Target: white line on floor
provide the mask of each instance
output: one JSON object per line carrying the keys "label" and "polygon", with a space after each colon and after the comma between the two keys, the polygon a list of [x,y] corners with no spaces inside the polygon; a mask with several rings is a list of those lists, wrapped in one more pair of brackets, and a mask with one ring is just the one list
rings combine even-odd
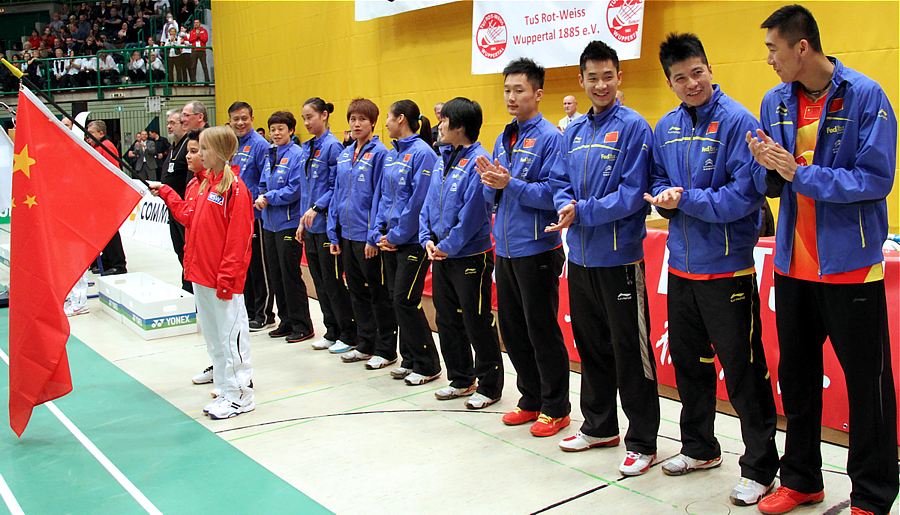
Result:
{"label": "white line on floor", "polygon": [[[76,438],[90,453],[110,474],[141,506],[148,513],[154,515],[162,515],[162,513],[109,459],[52,401],[44,404],[48,409]],[[9,356],[0,348],[0,358],[9,366]]]}
{"label": "white line on floor", "polygon": [[2,474],[0,474],[0,497],[2,497],[11,515],[24,515],[24,513],[13,493],[3,478]]}

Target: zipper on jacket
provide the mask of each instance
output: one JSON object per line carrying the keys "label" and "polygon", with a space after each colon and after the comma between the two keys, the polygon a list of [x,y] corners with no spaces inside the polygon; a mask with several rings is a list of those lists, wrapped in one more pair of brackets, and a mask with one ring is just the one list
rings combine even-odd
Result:
{"label": "zipper on jacket", "polygon": [[861,206],[858,206],[858,216],[860,233],[861,241],[862,248],[866,248],[866,243],[864,233],[864,227],[862,214],[862,210]]}
{"label": "zipper on jacket", "polygon": [[[584,166],[583,171],[582,198],[586,199],[588,198],[587,187],[587,181],[588,165],[591,151],[596,135],[596,125],[593,120],[590,120],[591,124],[592,132],[591,140],[585,152]],[[581,235],[580,241],[581,247],[581,257],[586,266],[587,262],[585,251],[585,227],[583,224],[579,224]]]}
{"label": "zipper on jacket", "polygon": [[[690,153],[695,134],[696,126],[692,125],[692,131],[686,154],[685,164],[687,177],[688,187],[689,191],[692,187],[692,183],[690,165]],[[687,223],[687,217],[683,215],[683,221],[682,225],[685,242],[685,267],[687,272],[691,273],[689,262],[689,241],[686,227]]]}
{"label": "zipper on jacket", "polygon": [[[393,213],[395,207],[397,202],[396,193],[396,185],[393,181],[389,181],[391,184],[391,204],[386,221],[385,221],[387,225],[384,230],[389,230]],[[398,181],[401,174],[398,173]],[[373,202],[375,201],[373,197]]]}
{"label": "zipper on jacket", "polygon": [[730,248],[729,241],[728,223],[727,222],[724,226],[725,242],[725,256],[729,255]]}

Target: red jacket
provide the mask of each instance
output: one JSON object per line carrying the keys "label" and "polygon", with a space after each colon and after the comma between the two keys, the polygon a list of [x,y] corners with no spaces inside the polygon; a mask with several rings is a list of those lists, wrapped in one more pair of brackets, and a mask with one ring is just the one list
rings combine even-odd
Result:
{"label": "red jacket", "polygon": [[[189,39],[191,46],[195,47],[200,46],[207,46],[208,38],[209,38],[207,30],[201,26],[200,28],[196,28],[191,30],[189,34]],[[197,43],[201,43],[198,45]]]}
{"label": "red jacket", "polygon": [[161,186],[159,195],[166,203],[175,219],[191,229],[186,233],[183,265],[185,278],[200,285],[216,289],[217,297],[227,300],[234,294],[242,293],[251,255],[251,241],[253,229],[253,210],[248,189],[238,176],[239,169],[234,167],[235,180],[230,188],[223,196],[214,191],[219,179],[214,178],[201,190],[199,180],[195,178],[190,182],[196,185],[192,203],[192,192],[186,190],[187,201],[183,200],[170,186]]}

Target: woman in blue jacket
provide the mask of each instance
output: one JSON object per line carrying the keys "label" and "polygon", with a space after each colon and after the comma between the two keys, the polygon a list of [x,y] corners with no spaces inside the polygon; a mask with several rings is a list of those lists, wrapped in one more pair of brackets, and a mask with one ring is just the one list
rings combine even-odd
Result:
{"label": "woman in blue jacket", "polygon": [[418,107],[412,100],[401,100],[391,105],[387,116],[386,125],[394,147],[386,156],[373,238],[383,253],[387,283],[400,329],[399,343],[402,360],[400,366],[391,372],[392,378],[405,380],[408,385],[422,385],[440,377],[440,361],[427,319],[421,307],[421,299],[429,263],[423,247],[418,243],[419,217],[428,189],[437,158],[431,148],[431,128],[428,119],[422,116]]}
{"label": "woman in blue jacket", "polygon": [[307,187],[302,190],[300,208],[305,210],[296,233],[297,239],[303,241],[310,273],[315,285],[326,331],[323,338],[312,343],[312,348],[316,350],[328,349],[332,353],[342,353],[351,350],[356,340],[356,329],[349,294],[343,279],[343,266],[339,257],[330,253],[330,245],[327,234],[328,207],[333,193],[338,156],[344,148],[329,129],[330,114],[334,112],[334,106],[315,96],[307,100],[302,107],[303,124],[313,138],[301,144],[301,161]]}
{"label": "woman in blue jacket", "polygon": [[342,255],[353,310],[357,326],[356,349],[342,354],[341,359],[347,363],[365,361],[368,369],[382,368],[397,362],[397,323],[384,278],[383,260],[373,236],[384,163],[387,150],[373,131],[379,112],[378,107],[368,99],[355,99],[348,106],[347,117],[354,142],[342,151],[337,160],[335,188],[329,207],[327,229],[331,255]]}
{"label": "woman in blue jacket", "polygon": [[268,333],[272,338],[284,337],[289,344],[309,339],[315,334],[310,315],[306,288],[299,263],[301,259],[302,244],[294,237],[301,215],[300,202],[301,194],[305,187],[300,148],[291,141],[296,125],[296,120],[292,112],[280,111],[272,114],[267,121],[274,146],[270,150],[271,167],[261,178],[255,207],[262,211],[264,250],[275,293],[278,314],[280,321],[278,327]]}

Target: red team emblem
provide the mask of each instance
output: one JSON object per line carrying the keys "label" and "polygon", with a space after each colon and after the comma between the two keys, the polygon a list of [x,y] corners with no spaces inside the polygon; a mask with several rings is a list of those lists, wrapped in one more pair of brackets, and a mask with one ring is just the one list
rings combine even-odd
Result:
{"label": "red team emblem", "polygon": [[458,164],[459,167],[465,167],[469,160],[469,159],[465,158],[467,159],[461,159]]}
{"label": "red team emblem", "polygon": [[718,121],[714,121],[710,123],[708,127],[707,134],[713,134],[717,133],[718,127]]}
{"label": "red team emblem", "polygon": [[412,154],[405,154],[403,160],[404,163],[406,163],[410,161]]}
{"label": "red team emblem", "polygon": [[523,142],[523,148],[533,148],[536,142],[536,138],[525,138]]}
{"label": "red team emblem", "polygon": [[507,29],[506,24],[502,17],[496,13],[488,13],[481,21],[475,34],[476,44],[479,50],[483,56],[489,59],[495,59],[501,56],[505,51],[507,44]]}
{"label": "red team emblem", "polygon": [[616,143],[618,140],[618,131],[614,131],[612,132],[606,133],[604,137],[604,143]]}
{"label": "red team emblem", "polygon": [[321,152],[321,150],[319,149],[315,151],[314,157],[317,158],[320,156]]}
{"label": "red team emblem", "polygon": [[251,146],[247,145],[248,146],[244,146],[242,150],[244,151],[242,152],[249,152],[251,148]]}
{"label": "red team emblem", "polygon": [[365,160],[369,160],[371,159],[373,154],[371,152],[367,152],[363,155],[363,159]]}
{"label": "red team emblem", "polygon": [[288,164],[289,159],[286,157],[285,157],[281,159],[279,164],[284,165]]}
{"label": "red team emblem", "polygon": [[607,9],[607,22],[611,35],[617,40],[624,43],[628,43],[634,41],[637,37],[640,27],[642,16],[642,8],[643,0],[610,0]]}

